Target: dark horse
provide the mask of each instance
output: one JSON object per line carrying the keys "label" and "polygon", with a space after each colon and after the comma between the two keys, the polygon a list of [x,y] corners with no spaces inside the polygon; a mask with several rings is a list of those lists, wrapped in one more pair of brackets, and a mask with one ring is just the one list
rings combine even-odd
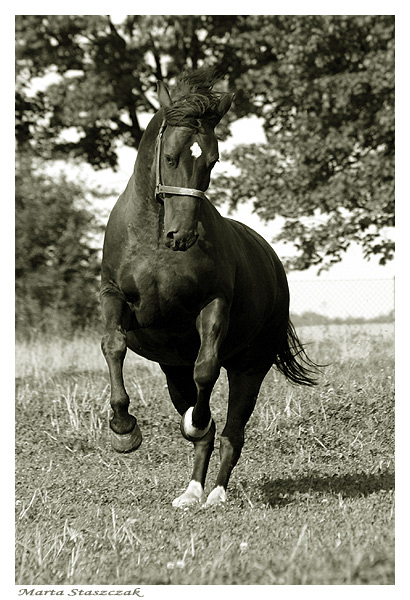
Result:
{"label": "dark horse", "polygon": [[123,363],[127,348],[148,359],[158,362],[166,376],[171,400],[181,416],[181,434],[194,444],[195,453],[192,477],[186,491],[172,502],[175,507],[204,501],[204,484],[210,457],[214,447],[215,426],[210,409],[210,396],[222,366],[227,370],[229,385],[227,420],[220,439],[220,467],[215,486],[206,499],[207,506],[224,502],[229,478],[240,456],[244,441],[244,428],[253,411],[261,383],[273,364],[293,383],[312,385],[314,365],[304,353],[289,318],[289,295],[286,277],[282,264],[270,245],[249,227],[221,216],[204,194],[209,185],[211,171],[218,158],[218,145],[214,128],[230,107],[233,95],[213,92],[215,77],[212,70],[199,70],[181,80],[173,101],[164,82],[158,82],[160,109],[150,122],[142,138],[134,171],[125,190],[112,210],[105,234],[102,269],[101,301],[104,326],[102,349],[110,371],[112,417],[110,424],[112,447],[121,453],[138,449],[142,438],[136,419],[128,411],[130,401],[123,382]]}

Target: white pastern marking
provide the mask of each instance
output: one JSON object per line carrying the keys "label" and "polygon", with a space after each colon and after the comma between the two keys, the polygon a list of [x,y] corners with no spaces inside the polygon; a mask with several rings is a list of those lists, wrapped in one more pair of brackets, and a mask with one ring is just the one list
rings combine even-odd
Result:
{"label": "white pastern marking", "polygon": [[177,508],[180,507],[185,507],[192,504],[198,503],[202,503],[204,500],[204,491],[201,483],[194,480],[191,480],[186,491],[172,502],[173,507]]}
{"label": "white pastern marking", "polygon": [[206,506],[213,506],[225,503],[226,501],[226,492],[223,486],[216,486],[218,487],[214,488],[208,496],[205,507]]}
{"label": "white pastern marking", "polygon": [[212,417],[210,420],[208,425],[205,429],[201,430],[196,428],[193,424],[192,415],[194,407],[189,407],[183,417],[183,424],[185,433],[191,437],[202,437],[209,431],[212,421]]}
{"label": "white pastern marking", "polygon": [[190,147],[191,153],[194,158],[198,158],[202,155],[202,151],[198,143],[197,142],[193,142],[195,143]]}

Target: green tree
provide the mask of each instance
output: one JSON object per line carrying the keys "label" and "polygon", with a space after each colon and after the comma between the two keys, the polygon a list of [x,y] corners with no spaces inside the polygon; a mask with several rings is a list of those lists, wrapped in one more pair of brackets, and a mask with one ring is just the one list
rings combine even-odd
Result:
{"label": "green tree", "polygon": [[16,317],[18,331],[58,329],[66,333],[76,328],[96,323],[99,319],[98,295],[99,279],[99,254],[91,236],[100,229],[94,217],[87,208],[84,198],[84,187],[68,181],[63,174],[53,178],[41,172],[33,172],[31,162],[25,155],[17,162],[16,185]]}
{"label": "green tree", "polygon": [[360,243],[365,256],[377,255],[382,264],[392,258],[394,246],[388,231],[394,224],[394,16],[351,16],[257,17],[248,18],[249,32],[234,35],[243,63],[252,66],[234,79],[236,87],[241,87],[251,106],[249,110],[263,119],[267,142],[262,145],[242,145],[226,156],[240,171],[235,177],[220,177],[215,186],[215,196],[230,201],[233,207],[243,200],[252,199],[257,213],[266,221],[279,215],[285,218],[285,225],[276,239],[293,242],[300,254],[287,265],[301,270],[315,264],[324,268],[339,260],[351,242]]}

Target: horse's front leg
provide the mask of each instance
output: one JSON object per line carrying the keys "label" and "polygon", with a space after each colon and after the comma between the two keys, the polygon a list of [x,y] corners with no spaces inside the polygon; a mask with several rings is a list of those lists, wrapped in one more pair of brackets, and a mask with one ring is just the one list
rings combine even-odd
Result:
{"label": "horse's front leg", "polygon": [[102,338],[101,347],[109,369],[111,392],[110,404],[114,414],[110,422],[111,444],[117,452],[129,452],[138,448],[142,440],[142,436],[134,416],[130,415],[128,411],[130,400],[124,386],[123,375],[123,364],[126,353],[126,331],[125,326],[129,309],[126,303],[118,296],[112,293],[101,294],[101,304],[104,327],[104,333]]}
{"label": "horse's front leg", "polygon": [[212,420],[209,403],[212,390],[220,372],[220,364],[218,356],[219,350],[227,331],[229,315],[226,301],[220,298],[216,298],[203,309],[197,318],[196,325],[200,338],[200,347],[194,368],[194,380],[197,390],[197,397],[195,405],[187,410],[183,416],[181,423],[182,434],[190,441],[195,441],[204,437],[211,427]]}
{"label": "horse's front leg", "polygon": [[[199,439],[193,441],[195,454],[194,459],[194,465],[191,480],[185,492],[180,496],[175,499],[172,503],[174,507],[181,507],[205,502],[204,485],[209,462],[214,447],[215,427],[214,422],[205,436]],[[168,390],[172,401],[175,407],[181,416],[184,415],[187,410],[195,405],[197,398],[197,390],[193,376],[193,366],[172,366],[161,364],[160,365],[167,378]]]}
{"label": "horse's front leg", "polygon": [[230,476],[239,459],[244,443],[244,432],[246,424],[254,409],[258,393],[266,371],[253,374],[246,372],[228,370],[228,375],[230,388],[227,421],[220,438],[220,466],[215,486],[209,495],[206,502],[206,506],[221,504],[226,501],[226,491]]}
{"label": "horse's front leg", "polygon": [[[184,437],[195,444],[195,457],[192,478],[186,491],[172,502],[174,507],[181,507],[198,502],[204,502],[204,485],[210,457],[214,448],[215,426],[211,416],[209,404],[211,393],[220,371],[220,364],[218,358],[219,348],[226,334],[228,323],[228,311],[227,304],[224,300],[217,298],[203,309],[197,319],[196,325],[200,336],[200,348],[194,368],[193,376],[185,378],[185,386],[181,395],[182,386],[169,385],[171,396],[175,405],[180,412],[184,412],[181,421],[181,431]],[[170,385],[170,373],[168,368],[168,381]],[[176,379],[173,373],[174,384]]]}

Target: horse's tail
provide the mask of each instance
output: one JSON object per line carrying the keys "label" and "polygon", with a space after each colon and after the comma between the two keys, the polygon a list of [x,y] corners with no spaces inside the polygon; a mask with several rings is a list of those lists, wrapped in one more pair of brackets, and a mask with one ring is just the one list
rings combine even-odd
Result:
{"label": "horse's tail", "polygon": [[313,362],[307,355],[297,335],[293,325],[289,319],[288,323],[286,337],[281,349],[277,355],[275,363],[279,371],[285,375],[285,377],[294,383],[302,385],[317,385],[316,379],[319,373],[319,367],[325,365],[319,365]]}

